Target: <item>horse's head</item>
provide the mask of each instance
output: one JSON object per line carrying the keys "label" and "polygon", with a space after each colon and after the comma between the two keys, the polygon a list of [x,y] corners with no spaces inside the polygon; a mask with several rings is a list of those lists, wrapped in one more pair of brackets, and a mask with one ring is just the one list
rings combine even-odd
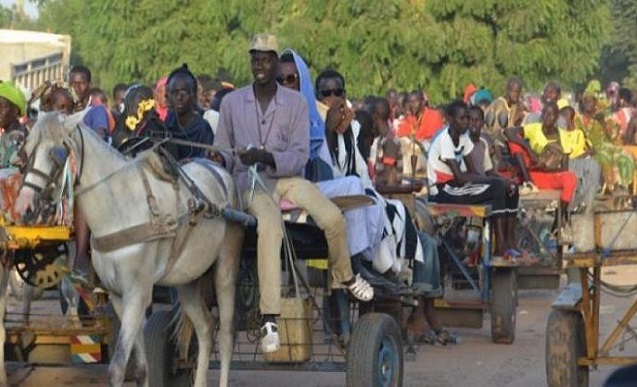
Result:
{"label": "horse's head", "polygon": [[40,115],[36,124],[30,133],[25,144],[23,157],[25,161],[23,181],[14,209],[20,216],[25,223],[33,223],[39,219],[46,220],[51,208],[55,208],[55,201],[61,198],[60,191],[65,183],[66,177],[64,171],[70,155],[77,147],[71,135],[77,123],[56,112]]}

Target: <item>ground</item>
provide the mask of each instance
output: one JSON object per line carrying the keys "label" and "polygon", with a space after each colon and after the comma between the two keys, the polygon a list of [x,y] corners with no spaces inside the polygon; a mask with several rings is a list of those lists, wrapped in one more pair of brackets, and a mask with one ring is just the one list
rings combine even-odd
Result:
{"label": "ground", "polygon": [[[513,345],[495,345],[490,340],[490,327],[487,319],[482,329],[452,329],[461,336],[461,344],[446,347],[438,346],[421,346],[416,361],[406,363],[404,386],[452,387],[459,386],[478,386],[493,387],[516,386],[525,387],[546,386],[544,353],[545,341],[545,327],[552,301],[558,294],[558,290],[520,291],[517,334]],[[46,367],[22,368],[22,377],[15,371],[21,369],[19,364],[9,364],[15,376],[21,379],[20,385],[28,387],[55,386],[95,386],[106,385],[107,375],[107,366],[59,367]],[[342,386],[346,383],[344,374],[336,373],[278,372],[261,372],[231,371],[231,386],[298,386],[315,387]],[[605,335],[613,328],[612,324],[621,317],[634,298],[615,298],[605,295],[601,307],[601,328]],[[637,266],[606,268],[604,278],[610,282],[621,284],[634,283],[637,276]],[[605,366],[590,372],[590,386],[600,386],[612,371],[612,367]],[[626,349],[621,355],[637,355],[637,342],[626,343]],[[218,372],[209,370],[209,385],[216,385]]]}

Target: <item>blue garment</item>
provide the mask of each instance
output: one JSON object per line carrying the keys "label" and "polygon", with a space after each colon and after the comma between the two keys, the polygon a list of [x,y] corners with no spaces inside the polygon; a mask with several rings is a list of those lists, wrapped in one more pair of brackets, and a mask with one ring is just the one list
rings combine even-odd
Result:
{"label": "blue garment", "polygon": [[309,180],[315,182],[334,179],[334,176],[329,157],[325,160],[329,153],[326,148],[325,128],[325,124],[318,111],[316,97],[313,85],[307,65],[299,54],[290,48],[283,50],[283,54],[288,53],[292,54],[299,76],[300,92],[306,100],[308,106],[310,125],[310,152],[308,164],[306,166],[305,176]]}
{"label": "blue garment", "polygon": [[101,105],[94,105],[87,111],[83,118],[83,123],[96,132],[99,129],[104,129],[108,134],[109,128],[109,122],[108,113],[105,106]]}
{"label": "blue garment", "polygon": [[296,67],[299,74],[300,92],[305,98],[308,106],[310,125],[310,160],[319,156],[319,152],[322,145],[325,141],[325,125],[318,111],[316,103],[316,98],[312,82],[308,68],[303,59],[293,50],[288,48],[283,51],[283,54],[290,52],[293,55]]}
{"label": "blue garment", "polygon": [[[197,114],[195,120],[184,127],[179,126],[177,114],[170,109],[165,123],[167,128],[174,138],[182,140],[201,144],[210,145],[214,144],[214,135],[211,128],[201,115]],[[176,145],[177,152],[176,157],[179,160],[201,157],[206,157],[208,151],[202,148],[185,145]]]}

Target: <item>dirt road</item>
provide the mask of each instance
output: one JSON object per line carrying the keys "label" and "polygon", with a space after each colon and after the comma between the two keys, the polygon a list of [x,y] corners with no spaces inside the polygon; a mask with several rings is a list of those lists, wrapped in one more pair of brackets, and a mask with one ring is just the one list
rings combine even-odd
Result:
{"label": "dirt road", "polygon": [[[452,346],[421,346],[416,361],[406,363],[404,386],[452,387],[465,386],[503,387],[507,386],[534,387],[546,386],[544,353],[545,341],[545,327],[551,304],[558,291],[520,291],[517,334],[513,345],[498,345],[491,343],[489,321],[485,320],[482,330],[468,329],[454,329],[462,338],[461,344]],[[344,374],[335,373],[279,372],[261,372],[231,371],[231,386],[299,386],[312,387],[343,386],[345,382]],[[28,387],[57,386],[98,386],[106,384],[106,366],[85,366],[81,367],[35,367],[19,385]],[[613,328],[610,324],[619,320],[634,298],[616,298],[605,295],[602,301],[601,328],[606,334]],[[614,267],[606,271],[605,279],[614,283],[628,283],[637,281],[637,267]],[[601,386],[613,367],[604,367],[590,372],[590,386]],[[622,355],[637,355],[637,343],[630,341]],[[217,371],[209,371],[209,385],[216,385]]]}

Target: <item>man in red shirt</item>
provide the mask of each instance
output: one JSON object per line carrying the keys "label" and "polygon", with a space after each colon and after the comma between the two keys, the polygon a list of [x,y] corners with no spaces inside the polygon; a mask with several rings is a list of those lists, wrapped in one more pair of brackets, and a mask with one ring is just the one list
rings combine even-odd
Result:
{"label": "man in red shirt", "polygon": [[428,106],[428,102],[421,90],[413,90],[408,97],[408,103],[409,113],[398,127],[397,134],[398,137],[413,136],[420,142],[430,142],[436,132],[444,126],[443,116],[439,111]]}
{"label": "man in red shirt", "polygon": [[426,165],[426,152],[428,152],[430,143],[433,138],[435,133],[444,126],[444,122],[443,117],[439,111],[428,106],[427,98],[421,90],[414,90],[407,96],[407,116],[399,123],[396,134],[400,141],[403,157],[403,171],[398,171],[408,175],[413,175],[417,172],[425,170]]}

